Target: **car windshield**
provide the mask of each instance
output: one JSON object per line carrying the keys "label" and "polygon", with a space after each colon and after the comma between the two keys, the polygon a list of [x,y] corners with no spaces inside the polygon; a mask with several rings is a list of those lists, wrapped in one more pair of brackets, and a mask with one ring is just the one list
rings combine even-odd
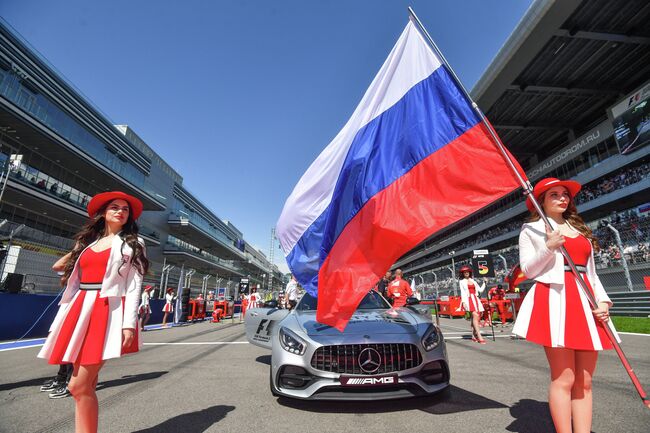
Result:
{"label": "car windshield", "polygon": [[[390,304],[379,294],[375,291],[371,291],[364,296],[356,310],[381,309],[387,309],[391,308]],[[305,293],[296,308],[299,311],[315,311],[317,306],[317,298],[307,293]]]}

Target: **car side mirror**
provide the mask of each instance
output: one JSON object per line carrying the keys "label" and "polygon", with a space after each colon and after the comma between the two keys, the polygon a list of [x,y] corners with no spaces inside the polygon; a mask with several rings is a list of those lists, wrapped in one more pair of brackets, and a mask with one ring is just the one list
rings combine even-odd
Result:
{"label": "car side mirror", "polygon": [[416,305],[420,303],[420,302],[417,298],[413,297],[410,297],[406,299],[406,305],[410,306],[412,305]]}

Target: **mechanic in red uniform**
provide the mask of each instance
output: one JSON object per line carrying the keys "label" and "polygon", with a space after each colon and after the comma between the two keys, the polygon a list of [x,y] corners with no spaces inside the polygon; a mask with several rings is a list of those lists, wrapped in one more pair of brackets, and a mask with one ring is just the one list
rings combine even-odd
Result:
{"label": "mechanic in red uniform", "polygon": [[501,301],[505,300],[505,292],[501,284],[496,287],[491,288],[488,292],[488,299],[490,302],[490,306],[497,309],[502,326],[506,326],[506,307],[505,303],[501,302],[491,302],[494,301]]}
{"label": "mechanic in red uniform", "polygon": [[393,307],[400,307],[406,305],[406,299],[414,295],[409,283],[406,280],[402,279],[402,272],[400,268],[395,271],[395,278],[390,283],[388,287],[387,294],[389,299],[392,300]]}

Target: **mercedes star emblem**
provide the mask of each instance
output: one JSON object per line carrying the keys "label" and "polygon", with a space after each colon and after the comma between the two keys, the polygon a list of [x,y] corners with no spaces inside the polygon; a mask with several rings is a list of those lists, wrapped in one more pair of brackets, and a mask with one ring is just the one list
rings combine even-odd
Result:
{"label": "mercedes star emblem", "polygon": [[381,364],[381,357],[378,351],[372,348],[365,348],[359,353],[358,359],[359,365],[362,371],[366,373],[372,373],[376,372],[379,368]]}

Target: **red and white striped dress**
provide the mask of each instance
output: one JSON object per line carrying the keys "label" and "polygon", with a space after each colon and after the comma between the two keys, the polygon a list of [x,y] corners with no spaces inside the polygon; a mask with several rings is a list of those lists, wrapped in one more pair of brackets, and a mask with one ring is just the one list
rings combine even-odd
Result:
{"label": "red and white striped dress", "polygon": [[173,307],[174,295],[170,293],[168,293],[164,296],[166,297],[166,302],[162,310],[163,313],[173,313]]}
{"label": "red and white striped dress", "polygon": [[469,307],[468,311],[473,312],[480,312],[484,311],[482,304],[478,298],[476,289],[473,284],[468,284],[468,293],[469,291],[468,300],[468,307]]}
{"label": "red and white striped dress", "polygon": [[254,308],[258,308],[260,307],[260,303],[261,297],[257,292],[252,292],[248,297],[248,308],[250,309]]}
{"label": "red and white striped dress", "polygon": [[98,364],[107,359],[114,358],[129,353],[137,352],[139,347],[139,331],[135,329],[135,337],[130,347],[122,349],[122,326],[124,298],[118,297],[99,297],[100,289],[112,248],[97,252],[88,247],[79,258],[79,266],[81,271],[80,288],[69,303],[61,305],[45,343],[38,356],[47,359],[50,364],[77,363],[84,365]]}
{"label": "red and white striped dress", "polygon": [[[513,329],[513,334],[523,337],[529,341],[548,347],[562,347],[578,350],[596,350],[611,349],[612,345],[605,333],[604,326],[609,326],[618,339],[616,332],[612,324],[606,325],[594,318],[589,304],[585,296],[581,292],[575,277],[570,271],[565,271],[565,286],[553,285],[537,282],[527,294],[522,304]],[[576,237],[565,237],[564,245],[576,265],[586,267],[591,255],[591,244],[589,240],[580,234]],[[593,295],[593,289],[585,273],[582,275]]]}

